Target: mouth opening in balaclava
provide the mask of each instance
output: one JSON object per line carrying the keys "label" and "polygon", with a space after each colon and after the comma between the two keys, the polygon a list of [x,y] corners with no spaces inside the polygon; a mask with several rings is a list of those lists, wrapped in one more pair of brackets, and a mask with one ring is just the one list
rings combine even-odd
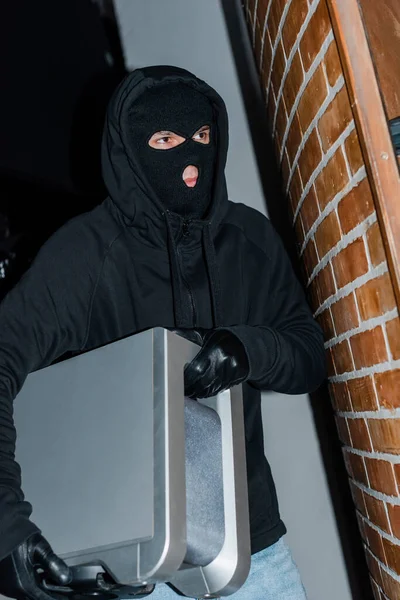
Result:
{"label": "mouth opening in balaclava", "polygon": [[[198,219],[204,218],[211,202],[216,158],[216,131],[212,105],[207,97],[190,86],[183,83],[169,83],[159,85],[147,90],[133,103],[129,112],[128,136],[131,149],[135,154],[146,177],[164,208],[187,218]],[[149,146],[149,140],[157,131],[170,131],[184,138],[184,142],[170,149],[156,149]],[[183,180],[183,172],[189,164],[198,168],[198,177],[195,187],[188,187]],[[193,140],[192,136],[204,125],[210,126],[210,140],[208,144]]]}

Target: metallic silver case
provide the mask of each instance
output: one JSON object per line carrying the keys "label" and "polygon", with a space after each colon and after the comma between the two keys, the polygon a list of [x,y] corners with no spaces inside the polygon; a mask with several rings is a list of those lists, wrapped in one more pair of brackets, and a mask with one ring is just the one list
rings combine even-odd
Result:
{"label": "metallic silver case", "polygon": [[218,413],[221,423],[225,527],[225,540],[219,554],[206,567],[184,564],[187,547],[186,536],[185,429],[184,414],[183,366],[199,351],[197,346],[167,330],[158,328],[141,333],[30,374],[16,400],[14,417],[18,435],[16,457],[22,468],[24,492],[34,507],[33,518],[57,552],[71,565],[94,563],[101,565],[120,583],[130,585],[168,581],[187,596],[224,596],[235,592],[245,582],[250,566],[250,544],[242,396],[240,386],[203,402]]}

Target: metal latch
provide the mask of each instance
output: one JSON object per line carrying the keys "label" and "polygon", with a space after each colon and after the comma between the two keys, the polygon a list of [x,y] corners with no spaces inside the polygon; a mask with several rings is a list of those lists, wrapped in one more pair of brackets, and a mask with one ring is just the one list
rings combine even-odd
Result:
{"label": "metal latch", "polygon": [[130,586],[117,584],[102,566],[93,564],[91,565],[81,565],[69,567],[72,573],[72,582],[67,586],[61,586],[55,585],[44,579],[41,581],[42,588],[47,592],[59,595],[64,596],[70,600],[90,600],[90,598],[98,600],[122,600],[131,597],[135,599],[146,597],[154,591],[155,585],[144,584],[137,586]]}

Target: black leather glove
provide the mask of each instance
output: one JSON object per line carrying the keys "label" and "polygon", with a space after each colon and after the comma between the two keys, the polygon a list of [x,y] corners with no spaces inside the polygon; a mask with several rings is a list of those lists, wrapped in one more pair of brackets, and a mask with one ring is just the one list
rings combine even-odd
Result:
{"label": "black leather glove", "polygon": [[185,395],[191,398],[204,398],[211,397],[222,391],[234,386],[246,380],[249,375],[249,362],[244,346],[237,336],[227,330],[218,330],[206,335],[203,347],[192,361],[185,366],[184,374],[185,388]]}
{"label": "black leather glove", "polygon": [[41,577],[37,569],[43,570],[43,575],[48,581],[63,586],[67,585],[71,580],[70,570],[63,560],[56,556],[46,539],[39,533],[35,533],[20,545],[7,557],[0,561],[0,594],[19,600],[55,600],[40,587]]}

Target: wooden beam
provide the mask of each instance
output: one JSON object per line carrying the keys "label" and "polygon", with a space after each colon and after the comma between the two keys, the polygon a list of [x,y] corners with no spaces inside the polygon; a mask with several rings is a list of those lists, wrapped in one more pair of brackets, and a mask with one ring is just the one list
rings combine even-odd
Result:
{"label": "wooden beam", "polygon": [[357,0],[326,0],[329,9],[338,46],[359,138],[362,147],[364,158],[375,201],[377,216],[385,246],[388,265],[398,305],[400,308],[400,176],[397,162],[392,143],[387,120],[360,10]]}

